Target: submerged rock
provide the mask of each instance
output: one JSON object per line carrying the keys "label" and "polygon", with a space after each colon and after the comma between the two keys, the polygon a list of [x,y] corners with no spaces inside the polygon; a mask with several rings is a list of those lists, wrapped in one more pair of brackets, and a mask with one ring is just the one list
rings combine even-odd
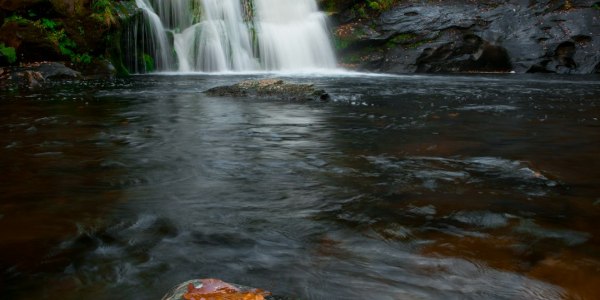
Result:
{"label": "submerged rock", "polygon": [[222,86],[209,89],[205,93],[211,96],[226,97],[257,97],[275,99],[303,101],[308,100],[319,100],[324,101],[329,100],[330,96],[323,90],[317,89],[311,84],[302,84],[288,83],[278,79],[265,79],[261,80],[246,80],[230,86]]}
{"label": "submerged rock", "polygon": [[232,284],[216,279],[199,279],[185,282],[177,286],[170,292],[161,299],[164,300],[199,300],[204,299],[225,300],[285,300],[289,298],[277,296],[273,296],[270,292],[254,288]]}

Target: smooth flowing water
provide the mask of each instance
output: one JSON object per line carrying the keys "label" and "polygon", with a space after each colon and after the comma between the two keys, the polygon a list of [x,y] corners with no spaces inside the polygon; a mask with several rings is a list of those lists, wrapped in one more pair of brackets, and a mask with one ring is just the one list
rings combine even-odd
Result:
{"label": "smooth flowing water", "polygon": [[136,0],[136,4],[141,13],[130,20],[125,31],[123,47],[125,63],[133,73],[142,73],[155,71],[202,72],[247,71],[294,71],[336,68],[336,61],[329,35],[326,15],[319,11],[316,0]]}
{"label": "smooth flowing water", "polygon": [[353,76],[290,77],[294,82],[313,82],[331,93],[333,101],[300,103],[255,99],[210,98],[201,92],[211,87],[269,75],[199,76],[142,76],[110,83],[60,84],[43,91],[12,94],[1,91],[0,114],[0,292],[2,299],[158,299],[174,285],[193,278],[213,277],[302,299],[600,299],[600,267],[600,158],[600,84],[597,77],[473,76]]}

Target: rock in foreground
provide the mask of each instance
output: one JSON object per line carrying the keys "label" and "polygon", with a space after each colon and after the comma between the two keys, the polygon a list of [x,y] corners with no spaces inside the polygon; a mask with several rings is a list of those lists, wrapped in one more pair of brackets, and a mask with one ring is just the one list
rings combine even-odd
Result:
{"label": "rock in foreground", "polygon": [[199,279],[185,282],[173,289],[170,293],[165,296],[162,300],[196,300],[207,299],[220,300],[284,300],[285,298],[274,296],[269,292],[254,288],[231,284],[222,281],[217,279]]}
{"label": "rock in foreground", "polygon": [[302,101],[313,100],[318,100],[325,101],[329,99],[329,95],[323,90],[317,89],[311,84],[300,84],[288,83],[278,79],[265,79],[261,80],[247,80],[233,85],[216,87],[206,91],[207,95],[222,97],[258,97],[270,99],[276,99]]}

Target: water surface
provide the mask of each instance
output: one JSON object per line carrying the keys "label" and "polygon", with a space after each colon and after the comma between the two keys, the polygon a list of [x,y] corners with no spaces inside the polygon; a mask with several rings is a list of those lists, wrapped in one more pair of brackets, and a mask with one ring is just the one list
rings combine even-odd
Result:
{"label": "water surface", "polygon": [[516,75],[464,76],[295,76],[287,79],[297,82],[312,82],[331,93],[333,101],[297,103],[262,99],[211,98],[201,93],[207,88],[270,75],[237,75],[141,76],[109,83],[59,84],[44,90],[16,93],[0,92],[0,292],[8,299],[158,299],[175,284],[194,278],[214,277],[304,299],[599,299],[600,243],[596,221],[600,215],[600,88],[599,77],[543,77]]}

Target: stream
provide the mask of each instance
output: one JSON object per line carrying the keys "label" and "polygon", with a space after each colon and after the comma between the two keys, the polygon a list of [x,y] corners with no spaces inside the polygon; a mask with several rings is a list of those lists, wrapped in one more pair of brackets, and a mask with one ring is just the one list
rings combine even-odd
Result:
{"label": "stream", "polygon": [[[300,299],[600,299],[600,179],[600,81],[598,77],[535,75],[392,76],[359,74],[295,75],[261,73],[214,75],[144,75],[109,82],[57,83],[43,90],[14,93],[0,90],[0,293],[3,299],[159,299],[173,286],[194,278],[216,278]],[[311,82],[331,93],[329,102],[292,102],[260,99],[208,97],[202,93],[210,87],[275,76],[299,83]]]}

